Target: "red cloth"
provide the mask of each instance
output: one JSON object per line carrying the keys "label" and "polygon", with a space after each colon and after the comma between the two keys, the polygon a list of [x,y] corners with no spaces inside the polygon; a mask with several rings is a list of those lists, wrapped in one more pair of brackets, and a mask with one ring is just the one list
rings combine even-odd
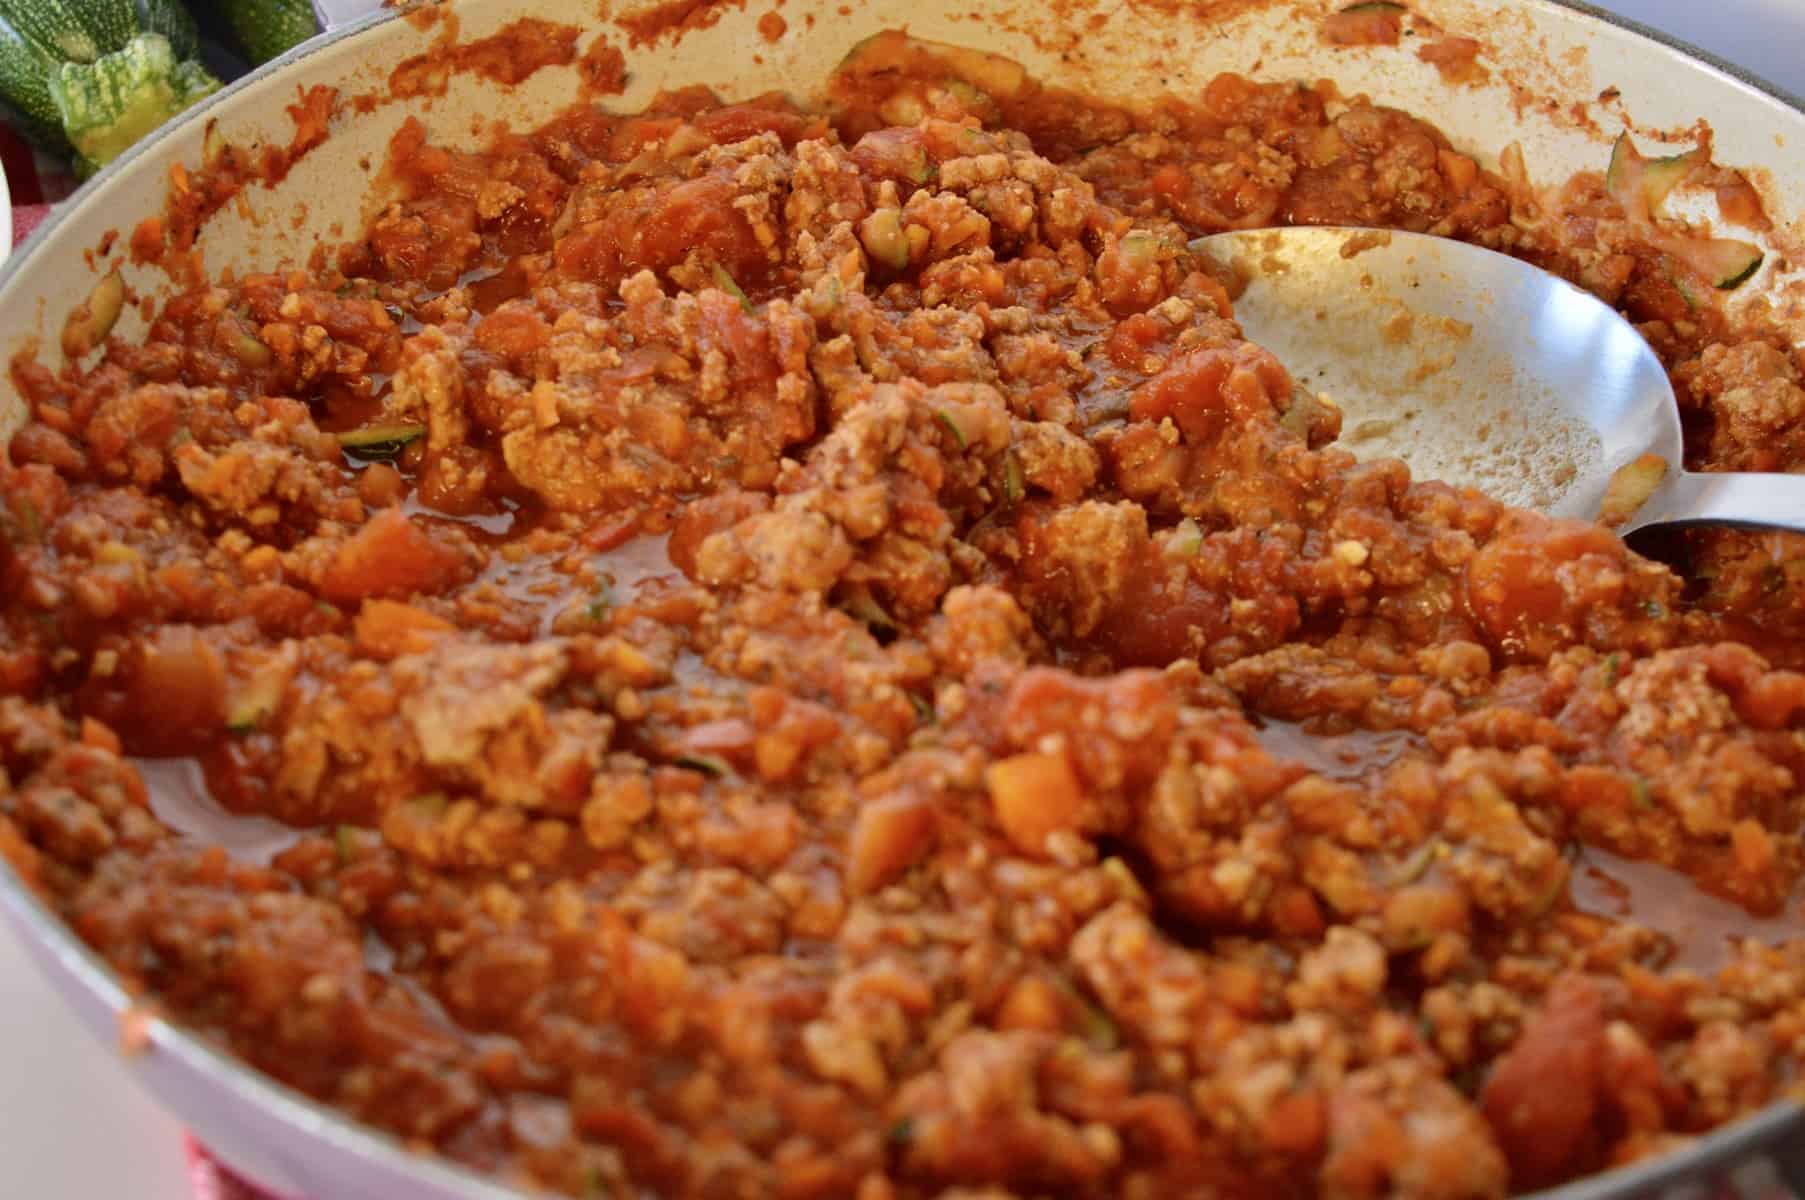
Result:
{"label": "red cloth", "polygon": [[63,166],[38,154],[8,126],[0,122],[0,164],[4,169],[12,205],[13,245],[21,243],[49,212],[53,204],[69,195],[78,183]]}
{"label": "red cloth", "polygon": [[195,1200],[281,1200],[275,1196],[246,1181],[218,1162],[191,1136],[185,1142]]}
{"label": "red cloth", "polygon": [[44,204],[32,204],[21,206],[15,206],[12,211],[13,233],[13,246],[19,245],[50,212],[51,206]]}

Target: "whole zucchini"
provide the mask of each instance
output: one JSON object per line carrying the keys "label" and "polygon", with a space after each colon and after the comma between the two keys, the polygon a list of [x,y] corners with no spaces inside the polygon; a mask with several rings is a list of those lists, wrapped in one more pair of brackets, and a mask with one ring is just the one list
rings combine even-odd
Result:
{"label": "whole zucchini", "polygon": [[48,149],[74,155],[78,168],[88,172],[110,161],[134,141],[221,85],[198,61],[198,36],[192,18],[177,0],[0,0],[0,94],[20,116],[22,127]]}
{"label": "whole zucchini", "polygon": [[253,65],[266,62],[316,34],[318,30],[312,0],[212,0],[212,6],[225,20],[237,42]]}

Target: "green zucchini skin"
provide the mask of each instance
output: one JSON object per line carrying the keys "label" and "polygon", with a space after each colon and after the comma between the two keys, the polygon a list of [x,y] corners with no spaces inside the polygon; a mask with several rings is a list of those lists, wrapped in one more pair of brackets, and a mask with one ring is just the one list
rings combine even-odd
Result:
{"label": "green zucchini skin", "polygon": [[[220,85],[198,65],[199,37],[193,18],[178,0],[0,0],[0,97],[14,110],[27,134],[45,148],[67,154],[77,151],[78,143],[90,151],[77,153],[79,168],[92,170],[117,153],[129,132],[143,133],[150,118],[165,119]],[[119,105],[124,121],[116,132],[107,127],[114,114],[106,105]],[[80,123],[73,131],[68,122],[72,115]]]}
{"label": "green zucchini skin", "polygon": [[177,0],[0,0],[0,15],[21,35],[59,62],[92,63],[105,54],[118,51],[139,33],[158,33],[168,39],[177,59],[189,59],[198,55],[199,37],[193,18]]}
{"label": "green zucchini skin", "polygon": [[60,126],[60,116],[49,90],[48,80],[58,63],[37,44],[22,33],[0,12],[0,92],[20,128],[38,145],[54,153],[67,153],[70,145]]}
{"label": "green zucchini skin", "polygon": [[253,65],[269,61],[316,34],[318,29],[311,0],[213,0],[214,7],[223,16],[233,35]]}
{"label": "green zucchini skin", "polygon": [[50,79],[50,91],[61,115],[62,128],[80,157],[80,165],[98,167],[112,160],[137,140],[221,86],[196,60],[177,60],[167,38],[155,33],[139,33],[118,50],[103,55],[93,63],[60,62]]}

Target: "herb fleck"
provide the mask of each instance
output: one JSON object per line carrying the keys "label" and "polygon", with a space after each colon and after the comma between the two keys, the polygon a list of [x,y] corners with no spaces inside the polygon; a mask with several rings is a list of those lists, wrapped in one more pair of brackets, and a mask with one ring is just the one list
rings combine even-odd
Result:
{"label": "herb fleck", "polygon": [[711,267],[711,273],[716,286],[738,300],[744,313],[750,314],[754,312],[754,306],[745,291],[725,268],[718,263],[713,263]]}
{"label": "herb fleck", "polygon": [[13,500],[13,506],[20,524],[29,539],[35,542],[42,539],[45,527],[42,515],[36,504],[28,496],[18,495]]}
{"label": "herb fleck", "polygon": [[936,410],[935,417],[954,441],[959,449],[963,451],[967,446],[967,440],[963,432],[958,425],[945,410]]}
{"label": "herb fleck", "polygon": [[612,592],[608,583],[605,581],[598,584],[591,600],[585,609],[585,615],[592,622],[600,623],[607,620],[613,606]]}
{"label": "herb fleck", "polygon": [[1023,467],[1017,453],[1012,449],[1005,454],[1003,468],[1003,493],[1005,501],[1010,505],[1019,504],[1025,497],[1026,486]]}

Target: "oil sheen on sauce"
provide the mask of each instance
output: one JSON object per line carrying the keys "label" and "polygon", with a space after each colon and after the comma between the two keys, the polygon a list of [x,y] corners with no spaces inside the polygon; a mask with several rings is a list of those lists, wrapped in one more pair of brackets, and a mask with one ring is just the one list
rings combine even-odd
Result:
{"label": "oil sheen on sauce", "polygon": [[1750,939],[1771,944],[1798,937],[1801,927],[1796,908],[1790,903],[1784,912],[1770,917],[1755,916],[1739,905],[1703,891],[1687,875],[1656,863],[1631,860],[1591,846],[1581,846],[1568,884],[1574,905],[1581,911],[1619,921],[1632,921],[1669,937],[1675,952],[1667,967],[1689,969],[1708,976],[1731,961],[1738,942]]}
{"label": "oil sheen on sauce", "polygon": [[[220,805],[210,792],[201,761],[192,757],[134,757],[130,760],[143,777],[154,814],[172,831],[199,844],[218,846],[237,862],[265,866],[314,830],[294,828],[264,815],[235,813]],[[479,596],[487,589],[498,589],[511,600],[540,608],[547,626],[564,602],[586,594],[557,569],[555,558],[536,554],[516,561],[497,555],[486,574],[468,586],[466,593]],[[641,588],[680,575],[667,555],[667,534],[641,535],[591,559],[604,587],[618,600],[635,598]],[[498,523],[514,519],[510,513],[488,520]],[[505,528],[484,531],[502,537]],[[538,636],[549,636],[550,628],[541,628]],[[417,508],[437,518],[443,515]]]}
{"label": "oil sheen on sauce", "polygon": [[1406,730],[1374,731],[1358,730],[1334,734],[1315,734],[1294,723],[1261,718],[1256,728],[1260,743],[1275,759],[1300,765],[1327,778],[1345,782],[1361,782],[1376,778],[1414,746],[1420,745],[1420,738]]}
{"label": "oil sheen on sauce", "polygon": [[[1710,975],[1731,961],[1738,942],[1749,939],[1772,944],[1799,936],[1801,923],[1795,910],[1769,917],[1755,916],[1739,905],[1704,891],[1683,873],[1655,863],[1627,859],[1596,847],[1580,846],[1569,883],[1572,902],[1579,911],[1617,921],[1632,921],[1667,937],[1674,951],[1666,967]],[[1261,743],[1276,759],[1299,764],[1325,777],[1350,783],[1371,782],[1419,742],[1409,731],[1361,732],[1315,735],[1292,723],[1264,719],[1257,730]]]}

